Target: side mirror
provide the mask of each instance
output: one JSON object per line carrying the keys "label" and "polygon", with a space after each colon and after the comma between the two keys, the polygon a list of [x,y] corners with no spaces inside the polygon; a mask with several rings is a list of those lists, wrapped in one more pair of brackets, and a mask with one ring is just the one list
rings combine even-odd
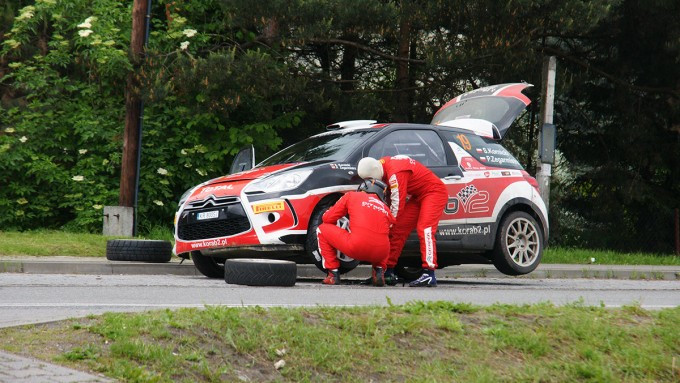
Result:
{"label": "side mirror", "polygon": [[232,163],[229,174],[236,173],[252,169],[255,165],[255,161],[254,148],[251,144],[250,146],[245,148],[241,149],[235,157]]}
{"label": "side mirror", "polygon": [[552,124],[544,123],[542,127],[541,134],[541,140],[540,144],[539,157],[542,163],[550,164],[554,164],[555,160],[556,136],[556,126]]}

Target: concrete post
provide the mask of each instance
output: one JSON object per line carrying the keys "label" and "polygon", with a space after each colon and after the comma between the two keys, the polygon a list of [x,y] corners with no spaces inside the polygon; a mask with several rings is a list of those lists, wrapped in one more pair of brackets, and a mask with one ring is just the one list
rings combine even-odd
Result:
{"label": "concrete post", "polygon": [[133,237],[133,231],[134,209],[133,207],[119,206],[104,206],[103,225],[103,236],[114,236]]}
{"label": "concrete post", "polygon": [[[541,117],[542,124],[553,124],[554,91],[555,86],[556,64],[556,56],[544,57],[543,66],[543,71]],[[546,205],[546,208],[549,208],[551,165],[550,163],[544,163],[541,161],[536,178],[539,185],[539,190],[542,198]],[[542,139],[542,135],[540,132],[538,142],[540,143]]]}

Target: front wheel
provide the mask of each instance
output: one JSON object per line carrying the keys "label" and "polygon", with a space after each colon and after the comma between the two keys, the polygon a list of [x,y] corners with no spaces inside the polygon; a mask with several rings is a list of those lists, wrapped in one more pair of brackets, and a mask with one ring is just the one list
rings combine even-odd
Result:
{"label": "front wheel", "polygon": [[[319,270],[326,272],[325,268],[323,267],[322,258],[318,248],[318,240],[316,232],[317,228],[321,225],[323,214],[333,205],[329,201],[318,207],[312,216],[310,220],[306,242],[306,252],[312,261]],[[342,253],[338,252],[338,258],[340,262],[340,266],[338,272],[342,274],[349,272],[358,266],[360,262]],[[337,226],[348,230],[349,224],[349,220],[344,217],[338,220]]]}
{"label": "front wheel", "polygon": [[224,264],[218,262],[216,258],[207,256],[203,256],[200,252],[194,250],[191,254],[191,258],[196,268],[205,276],[209,278],[224,278]]}
{"label": "front wheel", "polygon": [[504,274],[513,276],[526,274],[534,270],[539,264],[542,258],[543,246],[543,234],[536,220],[530,214],[520,211],[515,211],[504,217],[497,234],[495,247],[493,253],[493,262],[496,268]]}

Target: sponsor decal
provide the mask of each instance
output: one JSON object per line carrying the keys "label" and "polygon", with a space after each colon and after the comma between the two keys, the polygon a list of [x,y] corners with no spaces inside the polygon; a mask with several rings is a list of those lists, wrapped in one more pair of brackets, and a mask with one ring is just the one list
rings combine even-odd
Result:
{"label": "sponsor decal", "polygon": [[511,176],[511,172],[507,171],[502,171],[501,174],[503,176]]}
{"label": "sponsor decal", "polygon": [[356,167],[348,163],[331,163],[329,165],[331,169],[342,170],[356,170]]}
{"label": "sponsor decal", "polygon": [[374,203],[370,201],[362,201],[361,206],[366,208],[370,208],[384,214],[385,215],[389,215],[389,212],[385,209],[386,205],[380,201],[375,200],[375,203]]}
{"label": "sponsor decal", "polygon": [[226,237],[221,239],[205,240],[198,243],[191,243],[191,247],[194,248],[201,248],[210,247],[225,246],[227,245],[227,241]]}
{"label": "sponsor decal", "polygon": [[201,189],[200,193],[205,193],[223,190],[229,190],[233,189],[233,185],[229,184],[225,185],[213,186],[211,186]]}
{"label": "sponsor decal", "polygon": [[406,155],[396,155],[391,157],[389,157],[393,160],[408,160],[411,165],[413,165],[415,164],[415,160]]}
{"label": "sponsor decal", "polygon": [[486,191],[479,191],[474,185],[470,184],[465,187],[458,192],[457,196],[462,205],[464,210],[468,213],[481,213],[488,212],[489,208],[486,204],[489,200],[489,193]]}
{"label": "sponsor decal", "polygon": [[433,269],[435,268],[434,261],[434,245],[432,235],[432,227],[428,227],[424,229],[424,239],[426,251],[426,261],[429,267]]}
{"label": "sponsor decal", "polygon": [[284,202],[282,201],[276,201],[272,202],[263,203],[252,205],[253,212],[256,214],[266,212],[276,211],[280,211],[285,210]]}
{"label": "sponsor decal", "polygon": [[457,198],[453,197],[452,197],[448,199],[448,200],[444,210],[445,213],[451,215],[457,213],[459,208],[459,202]]}
{"label": "sponsor decal", "polygon": [[486,178],[490,177],[490,172],[487,171],[483,173],[485,177],[488,177]]}
{"label": "sponsor decal", "polygon": [[440,228],[437,233],[442,236],[450,236],[473,235],[481,235],[486,236],[491,233],[491,225],[474,225],[468,226],[463,225],[459,226],[456,226],[444,228]]}
{"label": "sponsor decal", "polygon": [[469,156],[461,158],[461,166],[466,170],[484,170],[488,168],[482,164],[480,167],[479,163]]}

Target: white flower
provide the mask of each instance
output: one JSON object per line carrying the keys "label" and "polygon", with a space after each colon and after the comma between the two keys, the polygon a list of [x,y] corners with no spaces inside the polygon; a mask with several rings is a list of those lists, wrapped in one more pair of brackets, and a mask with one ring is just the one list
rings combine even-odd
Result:
{"label": "white flower", "polygon": [[82,23],[77,25],[78,28],[84,28],[88,29],[92,26],[90,22],[88,22],[86,21]]}
{"label": "white flower", "polygon": [[106,165],[110,162],[109,161],[108,159],[104,159],[102,162],[102,165]]}
{"label": "white flower", "polygon": [[187,49],[189,45],[189,41],[185,41],[180,44],[180,49],[183,50],[187,50]]}
{"label": "white flower", "polygon": [[77,175],[72,177],[72,180],[79,182],[84,180],[84,177],[80,175]]}
{"label": "white flower", "polygon": [[200,169],[196,169],[196,171],[199,175],[204,176],[206,176],[207,173],[204,170]]}
{"label": "white flower", "polygon": [[34,6],[28,6],[23,8],[21,14],[17,16],[15,20],[18,21],[29,19],[33,17],[35,8]]}
{"label": "white flower", "polygon": [[101,205],[94,205],[92,206],[95,210],[99,210],[102,209],[103,206]]}
{"label": "white flower", "polygon": [[187,151],[185,149],[181,149],[180,153],[183,155],[187,155]]}
{"label": "white flower", "polygon": [[183,32],[183,33],[185,36],[190,38],[194,36],[197,32],[195,29],[185,29]]}
{"label": "white flower", "polygon": [[168,171],[166,169],[162,168],[158,168],[157,171],[157,173],[163,175],[167,175],[168,173]]}
{"label": "white flower", "polygon": [[274,366],[276,370],[280,370],[281,368],[285,367],[285,360],[282,359],[278,361],[274,364]]}
{"label": "white flower", "polygon": [[90,35],[93,31],[89,29],[84,29],[86,30],[81,30],[77,33],[82,37],[86,37]]}
{"label": "white flower", "polygon": [[186,163],[184,166],[187,168],[191,168],[192,165],[190,163]]}
{"label": "white flower", "polygon": [[163,206],[164,205],[162,201],[156,200],[152,201],[157,205],[159,206]]}
{"label": "white flower", "polygon": [[23,143],[24,143],[28,140],[26,136],[22,136],[19,140],[20,141]]}
{"label": "white flower", "polygon": [[23,204],[27,204],[28,202],[29,201],[25,199],[27,198],[21,198],[15,201],[18,202],[16,203],[23,205]]}
{"label": "white flower", "polygon": [[15,129],[10,127],[9,127],[5,129],[5,132],[8,133],[14,133],[15,131]]}
{"label": "white flower", "polygon": [[82,155],[87,153],[89,151],[86,149],[80,149],[78,150],[79,154],[81,154]]}

